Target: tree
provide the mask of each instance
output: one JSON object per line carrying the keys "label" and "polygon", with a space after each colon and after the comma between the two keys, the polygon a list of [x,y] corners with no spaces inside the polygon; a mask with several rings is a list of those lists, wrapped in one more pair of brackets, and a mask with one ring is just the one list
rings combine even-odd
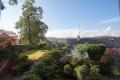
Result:
{"label": "tree", "polygon": [[29,0],[26,0],[22,7],[22,11],[23,11],[22,15],[19,20],[20,21],[16,22],[16,26],[15,28],[20,30],[20,37],[21,43],[26,44],[37,44],[41,41],[40,40],[46,39],[44,37],[46,32],[47,32],[48,27],[45,23],[41,21],[42,17],[42,15],[43,11],[41,7],[38,7],[33,4],[35,3]]}
{"label": "tree", "polygon": [[[9,4],[12,5],[16,5],[18,2],[18,0],[9,0]],[[2,11],[5,7],[2,0],[0,0],[0,7]]]}

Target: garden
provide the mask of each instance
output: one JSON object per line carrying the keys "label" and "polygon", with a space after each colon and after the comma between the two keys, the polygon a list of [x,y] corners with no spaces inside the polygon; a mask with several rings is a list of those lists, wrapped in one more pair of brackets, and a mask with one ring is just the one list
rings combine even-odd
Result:
{"label": "garden", "polygon": [[[15,80],[118,80],[120,75],[119,68],[119,59],[112,59],[107,55],[104,54],[106,49],[106,48],[104,45],[100,44],[77,44],[74,48],[74,50],[77,50],[77,57],[69,56],[68,56],[65,54],[69,52],[68,46],[64,45],[56,48],[50,47],[50,46],[46,48],[46,45],[49,45],[47,44],[43,46],[43,44],[41,49],[41,45],[32,45],[21,45],[13,45],[9,43],[5,43],[6,45],[5,47],[1,47],[0,49],[1,57],[0,59],[3,60],[9,60],[9,64],[7,65],[8,69],[3,73],[1,75],[1,79],[7,73],[8,73],[13,76],[11,77]],[[87,57],[86,55],[87,53]]]}
{"label": "garden", "polygon": [[[43,12],[42,8],[34,4],[34,0],[25,0],[25,1],[22,6],[22,14],[18,21],[16,22],[15,27],[19,32],[19,36],[12,32],[1,30],[0,33],[0,80],[120,80],[120,58],[114,59],[105,54],[106,48],[107,47],[103,44],[77,44],[72,48],[66,43],[59,43],[56,48],[52,43],[44,36],[48,29],[48,26],[42,21],[43,15],[42,17]],[[70,55],[71,50],[75,50],[76,52],[76,56],[68,55],[68,52]],[[10,0],[10,5],[12,5],[17,4],[17,0]],[[2,3],[2,9],[4,9],[4,5]]]}

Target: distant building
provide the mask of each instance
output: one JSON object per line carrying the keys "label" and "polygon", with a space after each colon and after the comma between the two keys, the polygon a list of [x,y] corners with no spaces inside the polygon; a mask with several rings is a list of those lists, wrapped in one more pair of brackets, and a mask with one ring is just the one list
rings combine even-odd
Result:
{"label": "distant building", "polygon": [[71,48],[72,48],[78,44],[104,44],[106,46],[106,50],[105,54],[113,58],[120,58],[120,37],[101,37],[87,38],[82,38],[78,39],[79,37],[78,38],[68,39],[67,40],[68,43]]}

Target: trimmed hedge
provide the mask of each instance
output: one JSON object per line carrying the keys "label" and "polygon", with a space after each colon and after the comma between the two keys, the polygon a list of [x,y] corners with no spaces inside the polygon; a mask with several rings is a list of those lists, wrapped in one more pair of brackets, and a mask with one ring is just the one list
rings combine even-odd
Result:
{"label": "trimmed hedge", "polygon": [[38,45],[14,45],[17,51],[20,52],[24,52],[30,50],[38,49],[43,50],[44,50],[52,48],[47,44],[40,44]]}

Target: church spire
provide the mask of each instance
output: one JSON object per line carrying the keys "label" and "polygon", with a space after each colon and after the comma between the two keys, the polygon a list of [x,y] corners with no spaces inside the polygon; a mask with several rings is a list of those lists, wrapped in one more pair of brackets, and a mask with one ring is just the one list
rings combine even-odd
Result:
{"label": "church spire", "polygon": [[80,39],[80,30],[79,28],[79,30],[77,38],[79,42]]}

